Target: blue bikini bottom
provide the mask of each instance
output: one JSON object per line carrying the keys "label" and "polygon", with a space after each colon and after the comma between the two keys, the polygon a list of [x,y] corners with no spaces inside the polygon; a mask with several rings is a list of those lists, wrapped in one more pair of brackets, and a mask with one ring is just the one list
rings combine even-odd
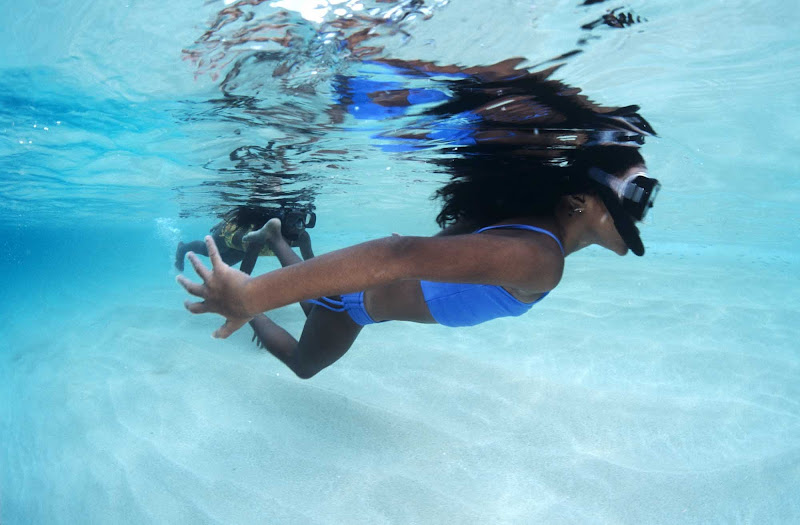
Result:
{"label": "blue bikini bottom", "polygon": [[376,323],[367,312],[364,303],[364,291],[355,293],[340,295],[341,300],[337,300],[329,297],[323,297],[318,300],[309,300],[308,302],[321,306],[329,310],[337,312],[347,312],[354,322],[362,326]]}

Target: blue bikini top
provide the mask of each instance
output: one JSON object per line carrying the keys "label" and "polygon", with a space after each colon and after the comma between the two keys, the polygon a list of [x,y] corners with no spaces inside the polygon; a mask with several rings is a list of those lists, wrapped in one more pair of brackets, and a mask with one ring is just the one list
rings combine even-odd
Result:
{"label": "blue bikini top", "polygon": [[[544,293],[541,297],[532,303],[525,303],[517,299],[501,286],[490,285],[420,281],[424,298],[432,316],[440,325],[455,327],[476,325],[495,318],[521,315],[531,309],[533,305],[542,300],[549,292]],[[564,250],[561,242],[553,233],[538,227],[521,224],[509,224],[485,227],[473,233],[480,233],[488,230],[506,228],[527,230],[546,234],[556,241],[563,254]]]}

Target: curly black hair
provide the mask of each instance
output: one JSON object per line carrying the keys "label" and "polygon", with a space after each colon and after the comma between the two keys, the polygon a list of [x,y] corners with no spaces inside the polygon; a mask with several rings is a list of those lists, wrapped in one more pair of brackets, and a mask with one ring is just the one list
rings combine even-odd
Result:
{"label": "curly black hair", "polygon": [[544,216],[552,214],[562,195],[593,191],[594,184],[587,175],[589,168],[596,167],[614,175],[645,161],[638,150],[646,136],[655,136],[655,131],[638,112],[639,106],[604,107],[592,102],[577,89],[549,78],[558,67],[536,72],[506,68],[498,75],[498,68],[476,68],[465,78],[449,81],[448,88],[452,96],[445,102],[428,110],[425,115],[447,123],[451,130],[454,117],[463,116],[465,129],[456,135],[470,138],[445,150],[446,154],[434,162],[450,174],[452,180],[433,195],[444,202],[436,222],[443,227],[455,223],[467,223],[477,226],[484,226],[517,216]]}
{"label": "curly black hair", "polygon": [[509,218],[524,216],[550,216],[563,196],[578,193],[595,193],[594,184],[585,174],[591,166],[597,167],[609,173],[620,173],[637,164],[644,164],[644,160],[636,148],[613,146],[586,148],[572,164],[564,167],[533,163],[530,158],[495,156],[482,156],[452,159],[448,164],[453,173],[451,181],[435,192],[434,198],[443,200],[443,206],[436,220],[441,227],[456,223],[466,223],[480,227],[496,223]]}

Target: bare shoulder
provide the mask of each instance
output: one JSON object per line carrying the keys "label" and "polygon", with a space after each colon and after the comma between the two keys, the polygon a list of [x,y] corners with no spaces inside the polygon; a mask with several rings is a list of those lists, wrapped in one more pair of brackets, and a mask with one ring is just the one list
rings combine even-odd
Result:
{"label": "bare shoulder", "polygon": [[[523,293],[541,293],[549,291],[556,287],[560,281],[563,274],[565,263],[565,257],[561,247],[561,241],[553,230],[556,228],[548,228],[523,222],[512,223],[518,227],[510,227],[506,224],[499,224],[494,228],[482,233],[515,239],[515,265],[520,271],[520,284],[514,288]],[[528,229],[520,226],[533,226],[534,229]]]}
{"label": "bare shoulder", "polygon": [[517,290],[524,294],[542,293],[551,290],[560,280],[564,265],[563,256],[557,242],[548,235],[524,229],[504,228],[496,228],[465,234],[452,234],[430,237],[395,237],[382,240],[388,247],[387,255],[380,262],[382,268],[401,279],[411,279],[444,282],[497,285]]}

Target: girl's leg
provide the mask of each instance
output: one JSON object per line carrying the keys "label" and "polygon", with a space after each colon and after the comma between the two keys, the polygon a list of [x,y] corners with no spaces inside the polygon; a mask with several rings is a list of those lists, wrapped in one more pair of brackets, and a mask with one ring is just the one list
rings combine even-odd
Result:
{"label": "girl's leg", "polygon": [[314,257],[314,254],[311,245],[310,237],[307,231],[303,230],[299,235],[298,239],[297,244],[300,250],[303,260],[307,260]]}
{"label": "girl's leg", "polygon": [[243,241],[250,245],[255,244],[268,244],[269,247],[277,257],[282,266],[288,266],[303,261],[293,250],[281,233],[281,221],[277,218],[272,218],[261,229],[248,233],[243,237]]}
{"label": "girl's leg", "polygon": [[249,275],[251,274],[256,263],[263,245],[256,243],[250,243],[245,253],[239,268],[239,270]]}
{"label": "girl's leg", "polygon": [[[197,240],[186,243],[180,242],[176,251],[175,266],[181,273],[184,269],[184,261],[186,253],[190,251],[208,257],[207,249],[204,241]],[[244,253],[230,248],[225,244],[225,240],[215,235],[214,240],[217,245],[222,260],[229,265],[234,265],[243,259]]]}
{"label": "girl's leg", "polygon": [[[302,232],[299,240],[299,244],[303,259],[296,254],[281,233],[281,221],[277,218],[273,218],[266,223],[261,229],[247,234],[243,239],[250,246],[257,245],[261,246],[263,243],[267,243],[269,247],[276,256],[283,267],[301,262],[305,259],[312,258],[314,255],[311,247],[310,238],[305,230]],[[310,314],[313,304],[303,301],[300,304],[307,317]]]}
{"label": "girl's leg", "polygon": [[176,252],[175,259],[175,266],[181,273],[184,269],[184,262],[186,253],[190,251],[208,256],[207,255],[207,250],[204,241],[192,241],[188,243],[179,242]]}
{"label": "girl's leg", "polygon": [[[299,377],[305,379],[309,378],[336,361],[349,350],[362,328],[345,312],[335,312],[303,301],[301,305],[307,317],[302,334],[299,341],[278,325],[262,314],[255,317],[250,323],[259,344],[289,367]],[[303,261],[292,249],[281,233],[281,223],[279,219],[272,219],[261,229],[247,235],[244,239],[251,246],[267,243],[282,265],[287,266]],[[309,235],[302,231],[299,245],[305,259],[313,257]]]}
{"label": "girl's leg", "polygon": [[284,363],[300,378],[307,379],[335,362],[347,352],[363,327],[354,322],[346,312],[334,312],[321,307],[314,307],[307,319],[300,340],[296,340],[285,330],[262,314],[254,318],[250,323],[261,346]]}

